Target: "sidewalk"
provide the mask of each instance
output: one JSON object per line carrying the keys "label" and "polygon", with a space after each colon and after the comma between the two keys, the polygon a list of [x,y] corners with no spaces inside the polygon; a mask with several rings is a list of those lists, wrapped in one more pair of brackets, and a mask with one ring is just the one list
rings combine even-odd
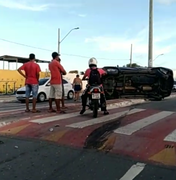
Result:
{"label": "sidewalk", "polygon": [[16,96],[14,95],[0,95],[0,103],[5,102],[17,102]]}

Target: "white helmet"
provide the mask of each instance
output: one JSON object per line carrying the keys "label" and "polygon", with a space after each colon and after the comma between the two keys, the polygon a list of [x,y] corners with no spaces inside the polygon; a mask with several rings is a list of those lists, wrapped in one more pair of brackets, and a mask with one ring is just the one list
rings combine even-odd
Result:
{"label": "white helmet", "polygon": [[97,62],[96,58],[93,57],[89,59],[88,63],[89,67],[90,65],[94,65],[97,66]]}

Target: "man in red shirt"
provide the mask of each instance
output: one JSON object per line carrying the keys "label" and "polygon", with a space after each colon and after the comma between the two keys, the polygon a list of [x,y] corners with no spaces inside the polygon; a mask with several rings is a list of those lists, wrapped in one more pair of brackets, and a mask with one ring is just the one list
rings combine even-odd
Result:
{"label": "man in red shirt", "polygon": [[[106,73],[103,69],[99,68],[97,68],[97,62],[96,58],[90,58],[88,64],[89,64],[89,68],[86,70],[84,75],[82,79],[83,80],[85,80],[87,78],[89,79],[89,83],[83,93],[81,97],[82,99],[82,111],[81,109],[80,114],[83,114],[85,112],[86,108],[87,99],[88,95],[87,94],[89,90],[91,83],[91,82],[96,81],[97,81],[96,83],[101,86],[103,92],[103,87],[101,83],[101,79],[102,75],[105,75]],[[100,98],[101,106],[101,110],[104,111],[104,115],[108,115],[110,113],[107,110],[106,105],[106,101],[105,94],[101,94],[101,100]],[[90,77],[91,72],[94,71],[95,69],[98,73],[97,75],[100,77]],[[95,78],[97,79],[94,79]]]}
{"label": "man in red shirt", "polygon": [[61,72],[64,75],[66,75],[66,72],[62,65],[61,65],[59,61],[60,61],[59,54],[57,52],[53,52],[52,55],[53,60],[51,62],[49,65],[49,69],[51,74],[50,87],[49,105],[49,112],[53,112],[56,110],[53,110],[52,105],[52,99],[55,99],[56,106],[58,114],[59,113],[64,113],[64,111],[61,111],[60,107],[60,103],[62,99],[63,90],[62,85],[62,77]]}
{"label": "man in red shirt", "polygon": [[[29,57],[29,62],[23,64],[18,70],[19,73],[25,78],[26,94],[26,112],[28,112],[30,111],[29,106],[29,98],[32,91],[33,101],[33,107],[32,111],[33,113],[38,112],[40,111],[36,110],[36,104],[38,92],[39,84],[39,74],[41,70],[39,65],[35,62],[35,56],[34,54],[30,54]],[[25,73],[25,74],[21,71],[23,70]]]}

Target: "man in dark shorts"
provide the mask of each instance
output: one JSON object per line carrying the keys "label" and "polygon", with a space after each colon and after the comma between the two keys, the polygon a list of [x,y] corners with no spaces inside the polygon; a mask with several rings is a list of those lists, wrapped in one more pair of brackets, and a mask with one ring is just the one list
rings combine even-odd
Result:
{"label": "man in dark shorts", "polygon": [[78,101],[80,96],[80,92],[82,89],[82,81],[79,77],[79,74],[78,76],[77,74],[75,79],[74,77],[73,84],[75,95],[75,101]]}

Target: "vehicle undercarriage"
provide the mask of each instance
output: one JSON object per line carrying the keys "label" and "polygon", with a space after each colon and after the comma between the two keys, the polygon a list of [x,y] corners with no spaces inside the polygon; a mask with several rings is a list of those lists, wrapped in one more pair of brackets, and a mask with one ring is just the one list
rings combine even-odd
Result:
{"label": "vehicle undercarriage", "polygon": [[166,97],[170,96],[170,95],[172,91],[174,79],[173,78],[173,71],[170,69],[162,67],[146,68],[138,68],[118,67],[107,66],[102,68],[108,73],[102,79],[103,84],[105,93],[107,99],[118,98],[122,96],[142,96],[146,99],[150,99],[161,100]]}

